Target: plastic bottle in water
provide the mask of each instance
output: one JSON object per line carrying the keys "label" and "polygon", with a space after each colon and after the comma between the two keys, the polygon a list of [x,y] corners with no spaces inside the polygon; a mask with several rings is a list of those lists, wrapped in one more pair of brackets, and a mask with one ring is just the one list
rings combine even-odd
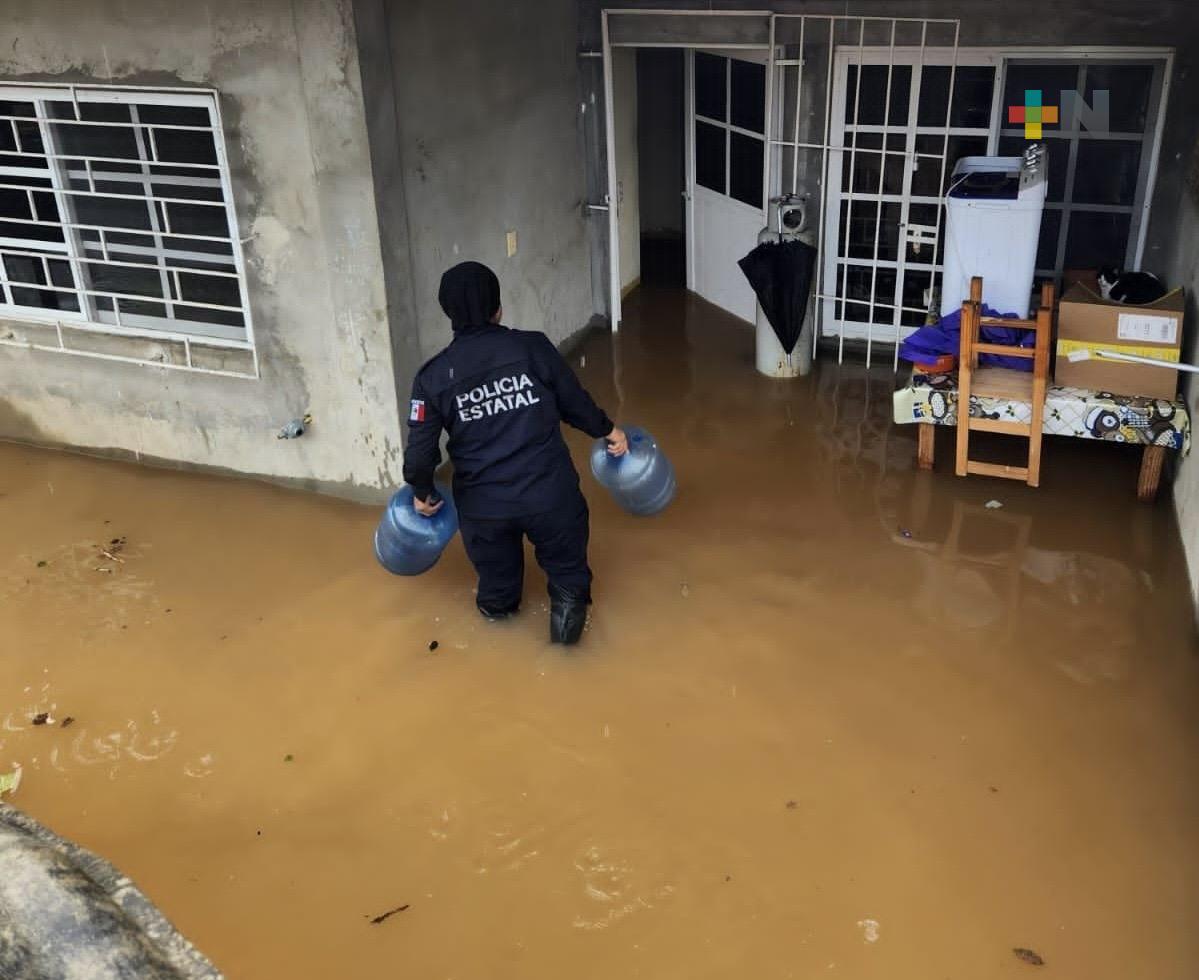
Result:
{"label": "plastic bottle in water", "polygon": [[653,515],[663,510],[673,499],[676,489],[676,479],[672,465],[650,433],[636,426],[627,426],[625,430],[628,440],[628,453],[621,457],[613,457],[608,453],[606,439],[595,440],[591,454],[591,470],[596,479],[611,492],[619,505],[629,513],[639,516]]}
{"label": "plastic bottle in water", "polygon": [[436,496],[445,502],[440,510],[431,517],[422,516],[414,509],[412,488],[406,485],[400,488],[388,502],[374,536],[375,556],[383,567],[394,574],[409,576],[422,574],[436,563],[447,545],[458,529],[458,516],[452,499],[441,485],[436,488]]}

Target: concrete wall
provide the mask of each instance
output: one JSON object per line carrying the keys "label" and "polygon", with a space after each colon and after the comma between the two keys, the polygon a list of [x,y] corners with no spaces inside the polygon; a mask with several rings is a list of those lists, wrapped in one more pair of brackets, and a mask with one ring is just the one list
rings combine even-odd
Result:
{"label": "concrete wall", "polygon": [[[1172,262],[1166,271],[1170,285],[1182,285],[1187,291],[1186,327],[1183,361],[1199,365],[1199,135],[1194,135],[1190,151],[1178,162],[1187,164],[1186,177],[1178,209],[1177,235]],[[1197,620],[1199,620],[1199,448],[1178,463],[1173,492],[1178,521],[1189,570]],[[1190,410],[1193,426],[1199,418],[1199,376],[1183,373],[1183,392]],[[1195,74],[1181,80],[1194,85]]]}
{"label": "concrete wall", "polygon": [[[513,5],[485,0],[355,0],[380,209],[387,219],[383,235],[392,329],[405,335],[396,343],[406,351],[397,363],[398,384],[406,390],[417,366],[451,340],[450,326],[437,302],[438,281],[445,268],[472,258],[492,266],[501,280],[505,324],[544,331],[559,343],[587,326],[593,315],[591,257],[583,208],[582,122],[584,114],[576,52],[577,9],[566,0],[525,0]],[[506,232],[517,232],[516,255],[507,256]]]}
{"label": "concrete wall", "polygon": [[638,107],[641,231],[643,235],[682,238],[685,232],[685,209],[683,195],[685,188],[684,78],[683,51],[676,49],[637,49],[638,81]]}
{"label": "concrete wall", "polygon": [[629,291],[639,282],[641,274],[640,230],[641,224],[638,142],[638,78],[636,52],[632,49],[618,49],[613,55],[613,89],[615,112],[615,130],[618,224],[621,292]]}
{"label": "concrete wall", "polygon": [[[211,87],[219,92],[240,227],[248,268],[248,288],[261,366],[260,380],[228,378],[0,346],[0,436],[255,474],[356,496],[377,497],[399,479],[401,444],[367,136],[350,0],[209,0],[202,4],[168,4],[153,0],[6,0],[3,6],[4,41],[0,48],[0,79]],[[309,410],[316,424],[299,440],[276,440],[279,425]],[[7,323],[4,328],[20,336],[27,324]]]}

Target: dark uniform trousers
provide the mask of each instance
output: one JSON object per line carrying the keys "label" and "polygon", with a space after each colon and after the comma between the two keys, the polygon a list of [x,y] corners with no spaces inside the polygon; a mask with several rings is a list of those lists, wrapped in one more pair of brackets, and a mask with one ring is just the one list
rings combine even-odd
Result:
{"label": "dark uniform trousers", "polygon": [[589,509],[581,492],[554,510],[530,516],[496,519],[460,517],[460,528],[466,551],[479,576],[477,603],[484,612],[498,614],[513,612],[519,607],[522,596],[524,569],[523,539],[527,537],[534,547],[535,559],[547,576],[551,598],[556,592],[589,602],[592,574],[587,561],[589,533]]}

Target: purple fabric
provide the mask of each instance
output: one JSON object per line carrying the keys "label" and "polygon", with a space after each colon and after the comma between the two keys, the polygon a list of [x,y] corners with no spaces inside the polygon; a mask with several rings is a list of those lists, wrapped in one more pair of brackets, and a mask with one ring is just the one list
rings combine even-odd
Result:
{"label": "purple fabric", "polygon": [[[940,356],[946,354],[958,355],[960,350],[960,308],[940,319],[939,323],[919,328],[900,344],[900,357],[913,363],[931,364]],[[982,342],[1032,348],[1035,344],[1035,331],[1012,328],[985,326],[979,331]],[[983,365],[1004,367],[1022,371],[1033,371],[1032,359],[986,354],[981,354],[978,362]],[[1020,319],[1016,313],[1002,313],[983,303],[982,316],[1010,319]]]}

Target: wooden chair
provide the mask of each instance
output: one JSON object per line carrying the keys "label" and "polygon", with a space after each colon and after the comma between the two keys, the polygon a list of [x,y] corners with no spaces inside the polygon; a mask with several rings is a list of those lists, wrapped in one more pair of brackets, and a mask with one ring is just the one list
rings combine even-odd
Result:
{"label": "wooden chair", "polygon": [[[1042,285],[1040,306],[1034,319],[1026,320],[982,316],[982,278],[971,279],[970,296],[962,305],[959,364],[956,472],[958,476],[983,475],[1021,480],[1034,487],[1038,486],[1044,409],[1048,377],[1054,291],[1052,283]],[[969,440],[971,431],[989,431],[1025,437],[1029,442],[1027,466],[1008,466],[974,460],[969,457]],[[1006,399],[1031,404],[1030,422],[970,417],[969,408],[971,395]],[[984,325],[1035,331],[1035,345],[1031,348],[981,342],[980,331]],[[999,367],[978,367],[978,356],[983,353],[1032,359],[1032,373]]]}

